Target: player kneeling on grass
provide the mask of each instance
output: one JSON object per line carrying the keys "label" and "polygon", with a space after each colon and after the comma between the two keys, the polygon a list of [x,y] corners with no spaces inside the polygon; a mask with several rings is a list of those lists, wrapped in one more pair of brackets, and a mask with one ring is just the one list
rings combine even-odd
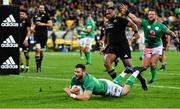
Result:
{"label": "player kneeling on grass", "polygon": [[[127,79],[124,86],[122,86],[120,85],[122,80],[124,77],[123,75],[127,75],[125,74],[129,72],[129,69],[127,68],[118,76],[112,81],[105,79],[96,79],[95,77],[88,73],[86,71],[85,65],[81,64],[77,64],[75,67],[74,74],[75,74],[72,79],[71,82],[71,86],[69,89],[68,87],[64,88],[64,90],[67,94],[69,96],[75,99],[80,100],[88,100],[92,97],[93,93],[95,95],[101,95],[117,97],[123,96],[127,95],[130,91],[135,81],[135,79],[139,74],[140,72],[137,67],[135,67],[130,71],[133,71],[132,75]],[[82,91],[81,89],[82,87]]]}

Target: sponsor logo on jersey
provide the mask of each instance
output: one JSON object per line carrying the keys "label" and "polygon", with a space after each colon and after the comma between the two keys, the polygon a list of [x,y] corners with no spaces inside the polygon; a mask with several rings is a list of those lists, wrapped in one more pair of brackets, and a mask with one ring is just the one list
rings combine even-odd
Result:
{"label": "sponsor logo on jersey", "polygon": [[159,27],[154,27],[156,28],[154,29],[158,31],[159,29]]}
{"label": "sponsor logo on jersey", "polygon": [[128,57],[127,53],[125,56],[124,54],[124,58],[128,58]]}

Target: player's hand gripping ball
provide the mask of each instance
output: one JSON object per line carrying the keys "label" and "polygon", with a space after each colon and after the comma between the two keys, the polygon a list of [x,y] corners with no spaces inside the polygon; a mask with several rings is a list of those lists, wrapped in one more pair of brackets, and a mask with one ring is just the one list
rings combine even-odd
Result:
{"label": "player's hand gripping ball", "polygon": [[73,85],[70,90],[71,93],[78,95],[82,95],[83,93],[83,88],[82,90],[81,86]]}

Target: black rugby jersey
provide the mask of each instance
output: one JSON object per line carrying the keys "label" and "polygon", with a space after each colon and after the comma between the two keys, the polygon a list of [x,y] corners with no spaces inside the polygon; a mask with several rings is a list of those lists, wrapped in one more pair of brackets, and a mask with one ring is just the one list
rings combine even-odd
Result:
{"label": "black rugby jersey", "polygon": [[107,39],[108,45],[111,46],[127,46],[128,44],[128,39],[127,41],[125,30],[129,21],[127,19],[119,17],[116,17],[111,19],[105,23],[105,31]]}
{"label": "black rugby jersey", "polygon": [[29,18],[25,19],[20,20],[20,40],[24,41],[26,37],[28,30],[27,32],[27,27],[31,28],[29,27],[31,27],[31,22]]}
{"label": "black rugby jersey", "polygon": [[[47,23],[50,19],[51,18],[47,15],[49,14],[43,13],[38,13],[34,16],[33,21],[34,23],[39,22],[43,23]],[[41,32],[46,33],[47,31],[47,26],[36,26],[35,28],[36,34],[39,33],[43,33]]]}

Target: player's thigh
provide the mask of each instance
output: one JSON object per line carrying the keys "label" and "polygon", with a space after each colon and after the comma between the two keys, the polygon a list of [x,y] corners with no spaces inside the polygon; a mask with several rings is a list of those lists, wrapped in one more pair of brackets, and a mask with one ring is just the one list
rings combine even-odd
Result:
{"label": "player's thigh", "polygon": [[150,48],[144,48],[143,52],[143,56],[144,56],[142,61],[143,67],[147,68],[150,64],[150,62],[152,54],[152,49]]}
{"label": "player's thigh", "polygon": [[124,67],[128,67],[126,66],[131,67],[133,66],[132,63],[132,59],[130,58],[128,59],[126,59],[122,60]]}
{"label": "player's thigh", "polygon": [[131,52],[129,46],[126,47],[125,47],[118,49],[117,50],[118,54],[117,52],[118,57],[120,57],[122,61],[124,66],[127,67],[127,66],[131,67],[132,65]]}
{"label": "player's thigh", "polygon": [[153,65],[157,65],[156,64],[160,55],[162,55],[163,50],[163,46],[159,46],[159,47],[152,48],[151,64]]}
{"label": "player's thigh", "polygon": [[150,64],[151,58],[152,57],[144,57],[142,61],[143,67],[147,68]]}
{"label": "player's thigh", "polygon": [[105,81],[106,81],[107,85],[107,90],[105,94],[106,95],[117,97],[120,97],[123,89],[123,87],[117,84],[116,84],[109,80],[105,79],[99,79]]}
{"label": "player's thigh", "polygon": [[42,49],[44,49],[47,43],[47,37],[48,36],[44,35],[41,40],[40,43]]}
{"label": "player's thigh", "polygon": [[105,54],[104,58],[104,62],[107,63],[111,63],[116,59],[116,55],[112,53],[108,53],[106,54]]}
{"label": "player's thigh", "polygon": [[158,65],[157,64],[157,62],[159,58],[159,54],[153,54],[150,61],[151,61],[151,65],[154,66]]}

